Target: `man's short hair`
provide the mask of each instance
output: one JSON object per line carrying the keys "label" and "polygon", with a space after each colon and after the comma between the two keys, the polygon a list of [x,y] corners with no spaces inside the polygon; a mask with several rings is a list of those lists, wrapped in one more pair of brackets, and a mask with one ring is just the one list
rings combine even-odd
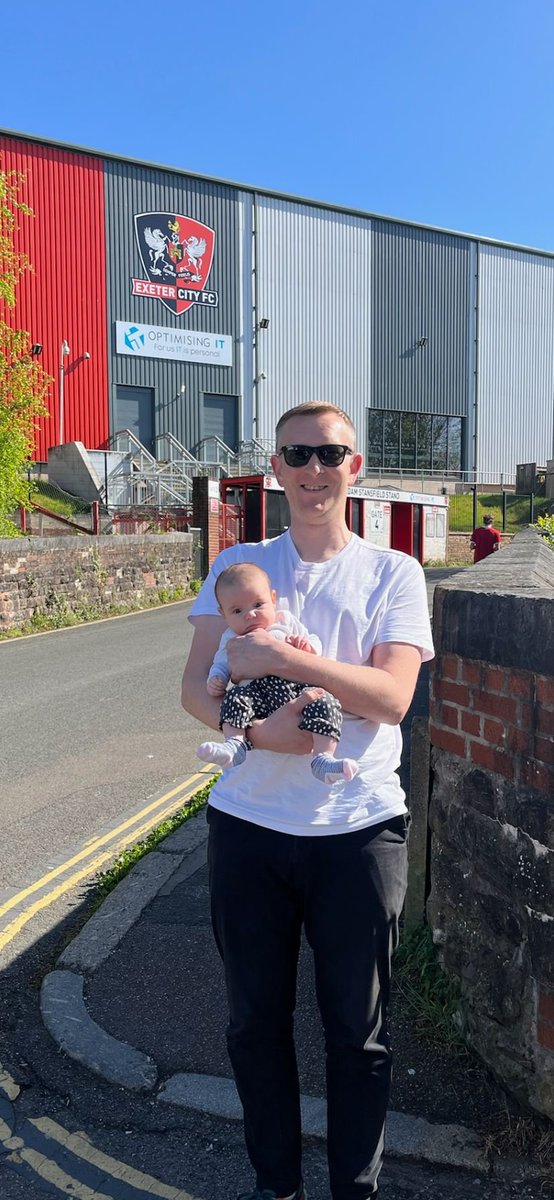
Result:
{"label": "man's short hair", "polygon": [[489,514],[483,516],[483,523],[486,525],[492,525],[493,523],[493,516]]}
{"label": "man's short hair", "polygon": [[296,416],[311,415],[318,415],[331,414],[341,418],[345,422],[352,432],[354,440],[356,439],[356,430],[351,418],[341,407],[329,402],[310,401],[298,405],[291,408],[281,415],[277,423],[275,432],[276,440],[276,448],[279,449],[279,436],[282,429],[288,420]]}
{"label": "man's short hair", "polygon": [[232,565],[222,571],[217,578],[215,582],[214,589],[216,599],[220,602],[220,591],[226,587],[231,586],[236,583],[240,583],[254,572],[262,576],[271,591],[271,581],[265,570],[254,563],[250,562],[241,562]]}

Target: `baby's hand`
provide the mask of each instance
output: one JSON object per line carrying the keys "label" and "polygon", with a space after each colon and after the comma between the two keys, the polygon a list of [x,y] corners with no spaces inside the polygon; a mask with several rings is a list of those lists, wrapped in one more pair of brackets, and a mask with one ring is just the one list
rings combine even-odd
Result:
{"label": "baby's hand", "polygon": [[213,697],[222,697],[225,693],[226,689],[226,685],[224,681],[221,677],[215,676],[207,680],[207,690],[209,695]]}
{"label": "baby's hand", "polygon": [[307,638],[302,635],[296,635],[292,634],[287,636],[286,641],[289,644],[298,649],[309,653],[316,654],[316,651]]}

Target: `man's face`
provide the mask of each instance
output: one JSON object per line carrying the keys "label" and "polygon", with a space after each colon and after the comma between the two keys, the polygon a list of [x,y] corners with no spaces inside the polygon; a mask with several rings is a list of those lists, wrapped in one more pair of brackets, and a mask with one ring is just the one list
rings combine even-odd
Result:
{"label": "man's face", "polygon": [[[344,519],[347,488],[354,483],[361,467],[362,459],[360,454],[347,454],[340,466],[324,466],[314,453],[305,466],[293,467],[287,465],[282,454],[272,456],[272,467],[278,481],[284,489],[291,509],[291,516],[310,522],[321,523],[330,517]],[[278,448],[298,444],[310,446],[343,445],[354,451],[354,432],[342,418],[333,413],[292,415],[280,431]]]}

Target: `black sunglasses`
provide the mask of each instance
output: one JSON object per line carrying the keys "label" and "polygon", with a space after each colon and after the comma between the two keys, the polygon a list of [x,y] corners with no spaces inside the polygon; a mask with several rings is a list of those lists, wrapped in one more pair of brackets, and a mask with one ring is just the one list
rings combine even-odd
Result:
{"label": "black sunglasses", "polygon": [[318,446],[310,446],[302,444],[295,444],[282,447],[277,453],[283,456],[286,464],[291,467],[302,467],[307,465],[315,452],[321,464],[328,467],[337,467],[343,463],[346,455],[353,455],[353,450],[346,446],[334,444],[326,444]]}

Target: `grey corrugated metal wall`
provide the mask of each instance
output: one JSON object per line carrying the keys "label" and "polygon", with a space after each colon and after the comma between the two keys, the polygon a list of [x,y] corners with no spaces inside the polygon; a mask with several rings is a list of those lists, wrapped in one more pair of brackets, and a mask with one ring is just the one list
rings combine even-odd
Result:
{"label": "grey corrugated metal wall", "polygon": [[257,383],[257,437],[271,441],[278,416],[290,406],[317,398],[346,406],[362,436],[365,429],[365,411],[369,404],[371,348],[371,221],[363,218],[263,196],[255,196],[254,266],[256,319],[269,318],[269,329],[259,331],[256,355]]}
{"label": "grey corrugated metal wall", "polygon": [[554,259],[481,244],[479,255],[479,361],[477,427],[477,463],[479,471],[514,474],[518,463],[533,462],[543,466],[554,453],[553,438],[554,403]]}
{"label": "grey corrugated metal wall", "polygon": [[[375,219],[372,223],[373,237],[372,310],[372,407],[397,410],[467,416],[471,341],[468,314],[470,298],[470,244],[468,239]],[[426,345],[417,345],[421,338],[427,338]]]}
{"label": "grey corrugated metal wall", "polygon": [[[137,164],[106,159],[106,214],[108,269],[108,342],[110,349],[111,426],[114,430],[113,400],[117,383],[156,388],[156,433],[169,430],[190,448],[202,437],[202,397],[204,392],[239,396],[240,437],[272,441],[275,423],[285,407],[318,397],[346,405],[363,440],[368,407],[466,417],[467,465],[483,472],[512,474],[518,461],[544,461],[553,455],[554,339],[554,258],[483,243],[471,238],[333,210]],[[218,309],[196,306],[175,318],[159,300],[131,295],[131,278],[144,275],[134,233],[134,213],[175,210],[204,222],[216,230],[215,254],[208,285],[219,293]],[[114,321],[119,320],[225,334],[235,339],[232,368],[115,355]],[[269,329],[256,329],[262,317],[269,318]],[[472,433],[476,434],[476,460],[472,452]],[[479,329],[476,355],[476,311]]]}
{"label": "grey corrugated metal wall", "polygon": [[[155,389],[155,433],[171,432],[190,449],[202,436],[202,392],[241,396],[242,388],[240,341],[241,333],[241,278],[238,189],[215,182],[207,182],[137,164],[106,160],[106,227],[108,270],[108,343],[110,350],[111,427],[114,432],[114,399],[117,383]],[[214,257],[207,286],[220,294],[218,308],[194,305],[180,316],[174,316],[159,299],[132,295],[132,278],[145,275],[135,237],[134,214],[149,212],[174,211],[201,221],[215,230]],[[223,367],[115,354],[115,324],[117,320],[138,322],[183,330],[199,330],[233,336],[233,367]],[[183,382],[187,391],[180,392]]]}

